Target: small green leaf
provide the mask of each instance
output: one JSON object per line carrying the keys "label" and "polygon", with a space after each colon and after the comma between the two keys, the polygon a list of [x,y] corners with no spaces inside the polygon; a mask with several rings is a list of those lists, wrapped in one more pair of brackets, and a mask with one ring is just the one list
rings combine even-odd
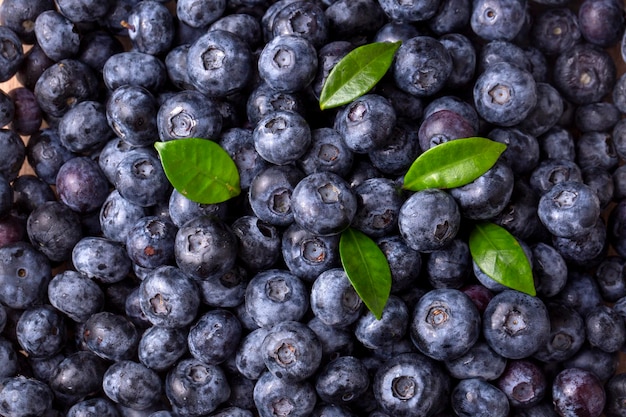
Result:
{"label": "small green leaf", "polygon": [[380,320],[385,305],[389,297],[391,286],[391,271],[386,257],[374,241],[362,232],[352,228],[348,228],[340,235],[339,250],[340,256],[343,267],[353,287],[368,309]]}
{"label": "small green leaf", "polygon": [[357,47],[346,55],[333,67],[326,80],[321,92],[319,101],[321,110],[340,106],[350,102],[371,90],[385,74],[391,65],[395,53],[400,46],[402,42],[376,42]]}
{"label": "small green leaf", "polygon": [[240,179],[236,165],[227,152],[216,143],[210,140],[198,138],[186,138],[161,142],[157,142],[155,146],[159,154],[166,175],[174,188],[189,199],[202,204],[213,204],[225,201],[240,194]]}
{"label": "small green leaf", "polygon": [[502,227],[489,222],[477,224],[470,234],[469,243],[470,252],[474,261],[482,271],[495,281],[510,288],[535,296],[536,293],[531,265],[523,249],[515,237]]}
{"label": "small green leaf", "polygon": [[470,183],[482,175],[492,167],[506,148],[505,144],[478,137],[473,137],[448,141],[435,146],[422,153],[413,163],[404,178],[404,188],[408,190],[417,191],[429,188],[454,188]]}

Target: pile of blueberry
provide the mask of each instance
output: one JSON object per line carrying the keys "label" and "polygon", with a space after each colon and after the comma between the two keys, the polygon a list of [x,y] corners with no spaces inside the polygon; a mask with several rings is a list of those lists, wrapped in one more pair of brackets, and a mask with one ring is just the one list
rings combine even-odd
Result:
{"label": "pile of blueberry", "polygon": [[[0,9],[0,83],[15,78],[22,86],[0,94],[0,417],[366,416],[371,417],[520,416],[626,416],[626,375],[618,372],[619,353],[626,352],[626,98],[626,80],[615,63],[626,59],[624,6],[620,0],[234,0],[3,0]],[[153,144],[191,137],[215,140],[233,159],[239,171],[242,193],[228,202],[197,204],[172,187]],[[410,192],[401,188],[403,176],[418,155],[443,142],[479,135],[508,145],[497,164],[474,182],[454,189]],[[390,70],[372,91],[337,109],[320,110],[319,95],[331,68],[352,49],[369,43],[402,40]],[[467,239],[475,224],[487,221],[504,227],[519,240],[532,265],[537,297],[513,290],[489,278],[472,260]],[[339,254],[339,235],[349,226],[373,238],[389,261],[392,291],[379,321],[367,310],[346,276]]]}

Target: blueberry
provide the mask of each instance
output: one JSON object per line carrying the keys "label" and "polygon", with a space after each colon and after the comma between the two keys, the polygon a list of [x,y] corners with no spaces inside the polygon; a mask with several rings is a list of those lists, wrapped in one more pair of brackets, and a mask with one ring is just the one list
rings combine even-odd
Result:
{"label": "blueberry", "polygon": [[295,35],[306,39],[316,48],[322,46],[325,42],[329,34],[328,28],[329,24],[328,19],[321,5],[314,2],[293,1],[287,4],[276,13],[272,21],[271,30],[272,38],[283,35]]}
{"label": "blueberry", "polygon": [[153,93],[159,91],[165,84],[167,77],[166,69],[163,61],[157,57],[144,52],[134,51],[125,51],[110,56],[106,61],[102,69],[102,75],[104,83],[109,90],[113,91],[124,85],[128,85],[142,87]]}
{"label": "blueberry", "polygon": [[82,214],[99,210],[109,193],[109,183],[96,162],[88,157],[74,157],[63,164],[59,169],[56,181],[56,188],[60,201],[76,212]]}
{"label": "blueberry", "polygon": [[537,192],[539,196],[544,194],[557,184],[563,182],[583,182],[582,173],[581,169],[573,160],[565,159],[545,159],[540,161],[536,168],[530,174],[529,182],[531,187]]}
{"label": "blueberry", "polygon": [[468,245],[466,242],[460,239],[453,239],[450,243],[441,249],[430,252],[425,259],[424,263],[426,276],[430,285],[434,288],[459,288],[467,281],[471,267],[471,257]]}
{"label": "blueberry", "polygon": [[117,190],[112,190],[103,203],[99,213],[99,219],[103,237],[121,243],[125,243],[129,232],[136,223],[146,215],[145,208],[131,202],[121,196]]}
{"label": "blueberry", "polygon": [[571,238],[555,236],[552,239],[552,244],[565,260],[565,261],[578,266],[587,265],[595,267],[606,254],[608,249],[607,230],[604,220],[600,217],[588,231],[580,236]]}
{"label": "blueberry", "polygon": [[9,91],[8,93],[12,100],[14,105],[14,113],[10,128],[21,135],[31,135],[39,131],[42,124],[43,115],[40,107],[34,94],[30,89],[23,87],[18,87]]}
{"label": "blueberry", "polygon": [[324,84],[330,72],[338,62],[354,48],[354,46],[351,42],[343,40],[338,40],[336,41],[331,41],[317,48],[318,62],[317,73],[311,85],[315,97],[319,98]]}
{"label": "blueberry", "polygon": [[470,24],[473,31],[481,38],[487,40],[513,40],[522,29],[524,23],[525,11],[525,2],[521,1],[516,1],[510,2],[495,0],[481,0],[472,4],[472,12],[470,18]]}
{"label": "blueberry", "polygon": [[477,61],[477,71],[479,74],[485,71],[490,66],[496,63],[502,62],[506,62],[520,68],[521,69],[530,72],[530,62],[522,47],[513,42],[504,40],[492,40],[484,45],[480,50]]}
{"label": "blueberry", "polygon": [[49,381],[50,386],[56,395],[66,396],[77,401],[89,396],[93,395],[99,392],[102,386],[102,382],[107,366],[106,362],[101,358],[89,351],[79,351],[69,355],[58,364],[51,374]]}
{"label": "blueberry", "polygon": [[597,348],[592,347],[585,343],[578,352],[572,357],[563,363],[564,368],[568,369],[572,368],[576,368],[591,372],[604,383],[613,375],[615,374],[619,364],[619,353],[615,352],[609,353]]}
{"label": "blueberry", "polygon": [[126,84],[113,90],[106,103],[106,116],[109,126],[115,133],[119,137],[129,144],[135,146],[145,146],[152,145],[159,137],[157,124],[158,104],[155,97],[144,87]]}
{"label": "blueberry", "polygon": [[[8,196],[13,198],[9,201],[13,204],[13,208],[19,213],[28,215],[41,205],[53,201],[57,199],[51,186],[35,175],[27,174],[22,174],[13,181],[12,188],[12,196],[9,192]],[[8,210],[6,211],[0,208],[0,213],[8,214]],[[6,191],[2,191],[3,197],[2,199],[6,198]],[[4,207],[4,202],[0,207]]]}
{"label": "blueberry", "polygon": [[506,62],[497,62],[485,69],[477,78],[473,88],[474,104],[479,115],[487,121],[500,126],[513,126],[523,121],[530,113],[537,103],[537,86],[532,74],[523,69]]}
{"label": "blueberry", "polygon": [[13,131],[5,129],[0,129],[0,146],[3,150],[3,156],[0,160],[0,174],[4,176],[5,179],[11,182],[17,178],[22,165],[24,163],[26,154],[26,148],[23,141],[18,134]]}
{"label": "blueberry", "polygon": [[390,415],[401,417],[415,415],[434,415],[446,407],[450,390],[450,379],[437,362],[419,353],[404,353],[384,362],[376,371],[372,385],[375,398],[380,409]]}
{"label": "blueberry", "polygon": [[198,38],[191,46],[187,54],[187,65],[190,81],[199,91],[212,97],[223,97],[239,91],[246,87],[251,77],[253,69],[252,55],[246,43],[238,36],[222,30],[212,30]]}
{"label": "blueberry", "polygon": [[[461,214],[458,206],[453,197],[445,191],[434,189],[429,189],[414,193],[402,204],[398,217],[398,224],[400,233],[410,248],[417,251],[426,252],[442,249],[455,238],[460,226]],[[429,207],[440,207],[437,211],[430,210]]]}
{"label": "blueberry", "polygon": [[81,323],[87,321],[91,315],[100,312],[104,306],[104,294],[100,287],[93,281],[84,275],[72,270],[66,270],[55,275],[50,282],[47,289],[48,299],[53,306],[73,320]]}
{"label": "blueberry", "polygon": [[400,175],[406,172],[419,155],[420,151],[419,141],[417,140],[419,130],[416,124],[408,122],[405,120],[398,120],[392,131],[386,144],[382,146],[372,150],[368,153],[369,159],[373,166],[386,175]]}
{"label": "blueberry", "polygon": [[111,365],[104,374],[102,382],[102,386],[105,393],[111,400],[123,406],[138,410],[146,409],[157,402],[161,394],[162,388],[162,383],[157,373],[139,363],[129,360],[120,360]]}
{"label": "blueberry", "polygon": [[606,395],[603,386],[596,376],[591,373],[591,372],[575,368],[570,368],[562,371],[557,374],[553,383],[552,390],[553,403],[558,414],[565,416],[583,415],[594,416],[600,416],[605,405],[606,399]]}
{"label": "blueberry", "polygon": [[413,311],[410,326],[410,333],[413,342],[422,353],[434,359],[442,361],[452,360],[466,353],[479,338],[481,321],[479,312],[469,297],[458,289],[437,289],[428,292],[418,302]]}
{"label": "blueberry", "polygon": [[234,314],[227,310],[221,309],[214,309],[201,316],[193,325],[189,330],[188,339],[188,347],[192,356],[203,363],[210,365],[218,365],[225,361],[230,357],[235,354],[237,347],[242,336],[242,325]]}
{"label": "blueberry", "polygon": [[253,330],[241,338],[241,341],[238,345],[235,354],[235,362],[237,369],[243,376],[252,380],[256,380],[267,370],[262,352],[259,348],[269,331],[269,327],[262,327]]}
{"label": "blueberry", "polygon": [[321,172],[309,175],[304,178],[294,187],[291,199],[291,205],[295,222],[302,227],[312,233],[325,236],[339,233],[349,227],[357,212],[357,199],[355,193],[344,179],[336,174],[329,172]]}
{"label": "blueberry", "polygon": [[304,155],[310,145],[311,139],[311,131],[306,119],[297,113],[288,111],[276,111],[268,114],[260,119],[256,125],[252,134],[255,148],[258,153],[262,158],[271,163],[277,165],[282,165],[291,164]]}
{"label": "blueberry", "polygon": [[614,198],[621,199],[624,190],[623,185],[624,183],[620,176],[625,172],[624,169],[617,168],[613,171],[613,175],[607,170],[601,167],[588,167],[582,171],[583,177],[583,182],[592,188],[598,197],[602,210],[606,209],[608,205]]}
{"label": "blueberry", "polygon": [[404,3],[399,4],[396,2],[388,0],[382,0],[380,3],[388,18],[394,21],[419,22],[427,20],[434,16],[438,9],[440,2],[439,0],[431,0],[426,2],[415,4],[416,3],[402,4]]}
{"label": "blueberry", "polygon": [[441,110],[448,110],[458,114],[464,118],[468,122],[469,122],[474,131],[478,131],[480,127],[480,122],[479,117],[473,105],[461,98],[453,95],[443,95],[432,99],[425,107],[423,111],[423,118],[426,119],[431,115]]}
{"label": "blueberry", "polygon": [[377,244],[385,256],[390,268],[392,282],[391,285],[391,292],[395,294],[401,294],[406,290],[413,287],[418,281],[422,265],[422,257],[420,253],[410,248],[399,234],[392,234],[376,239]]}
{"label": "blueberry", "polygon": [[157,123],[160,139],[164,141],[189,137],[210,139],[214,139],[218,138],[222,127],[222,117],[213,101],[201,93],[191,90],[176,93],[164,101],[160,107],[157,114]]}
{"label": "blueberry", "polygon": [[268,370],[276,377],[285,381],[298,382],[303,381],[310,377],[318,370],[322,357],[322,346],[315,333],[307,326],[300,322],[286,320],[277,323],[270,327],[260,347],[263,360]]}
{"label": "blueberry", "polygon": [[461,138],[465,138],[475,136],[476,131],[471,125],[469,121],[460,114],[452,110],[442,109],[425,116],[420,126],[418,134],[420,147],[423,152],[439,144]]}
{"label": "blueberry", "polygon": [[365,393],[370,381],[367,369],[359,358],[352,356],[342,356],[328,363],[320,372],[316,378],[316,390],[321,399],[327,403],[339,405],[349,404]]}
{"label": "blueberry", "polygon": [[93,70],[85,64],[75,59],[65,59],[55,63],[46,69],[38,79],[34,87],[34,92],[37,98],[39,105],[45,114],[54,117],[60,117],[72,107],[82,101],[89,100],[93,100],[97,98],[98,80]]}
{"label": "blueberry", "polygon": [[625,262],[620,256],[610,255],[599,264],[594,274],[596,280],[603,299],[613,303],[626,295],[626,277],[624,268]]}
{"label": "blueberry", "polygon": [[205,415],[212,412],[228,399],[231,390],[223,370],[218,365],[206,365],[194,359],[183,359],[168,371],[165,381],[165,393],[172,406],[172,411],[178,414],[189,415]]}
{"label": "blueberry", "polygon": [[573,46],[580,40],[581,36],[580,28],[577,16],[571,9],[561,7],[544,10],[537,16],[535,21],[531,30],[531,38],[536,47],[546,54],[551,55],[556,55],[561,53]]}
{"label": "blueberry", "polygon": [[177,268],[173,266],[161,266],[148,273],[139,286],[139,303],[142,311],[146,317],[152,324],[168,328],[181,328],[191,323],[196,317],[200,303],[200,298],[197,287],[194,281]]}
{"label": "blueberry", "polygon": [[0,369],[0,377],[2,378],[11,377],[16,375],[18,370],[18,360],[16,350],[13,345],[13,343],[3,337],[0,337],[0,358],[2,361],[3,365]]}
{"label": "blueberry", "polygon": [[403,201],[402,197],[394,182],[384,178],[373,178],[363,182],[354,189],[358,200],[358,208],[352,222],[352,227],[360,230],[366,234],[373,237],[381,237],[395,230],[397,224],[398,214]]}
{"label": "blueberry", "polygon": [[104,105],[98,102],[88,100],[80,103],[68,110],[60,120],[58,129],[60,142],[66,148],[72,152],[79,154],[89,155],[97,152],[112,138],[114,134],[107,121],[106,109]]}
{"label": "blueberry", "polygon": [[281,414],[287,417],[302,417],[309,416],[315,407],[317,400],[316,392],[312,384],[307,381],[299,381],[295,382],[279,378],[275,376],[270,372],[265,372],[257,381],[254,388],[253,395],[255,405],[260,417],[270,417]]}
{"label": "blueberry", "polygon": [[29,356],[38,357],[49,357],[60,352],[66,341],[66,328],[62,314],[51,306],[46,305],[36,307],[32,307],[26,310],[21,314],[16,327],[16,333],[18,342],[20,346]]}
{"label": "blueberry", "polygon": [[385,15],[383,9],[378,1],[366,0],[351,1],[345,0],[338,0],[329,6],[325,12],[329,20],[331,33],[335,33],[339,37],[345,37],[354,36],[359,34],[364,35],[371,34],[377,31],[385,23]]}
{"label": "blueberry", "polygon": [[201,301],[205,304],[216,307],[236,307],[242,304],[244,299],[245,291],[248,281],[248,273],[242,266],[235,264],[231,270],[225,273],[217,279],[211,280],[203,280],[198,283],[201,293]]}
{"label": "blueberry", "polygon": [[84,417],[93,415],[93,416],[97,415],[103,417],[119,417],[118,409],[115,404],[107,398],[99,397],[95,397],[76,402],[70,407],[67,413],[67,417]]}
{"label": "blueberry", "polygon": [[45,255],[35,249],[29,242],[16,242],[0,248],[0,301],[7,307],[14,309],[25,309],[43,302],[47,286],[52,276],[52,272],[50,262]]}
{"label": "blueberry", "polygon": [[125,243],[128,255],[132,262],[144,268],[155,268],[159,266],[173,263],[174,259],[174,240],[177,230],[176,226],[170,221],[156,216],[145,216],[136,222],[128,231]]}
{"label": "blueberry", "polygon": [[270,166],[268,162],[259,155],[255,148],[252,129],[240,128],[233,128],[223,131],[219,138],[219,143],[222,147],[231,157],[237,166],[240,178],[240,186],[242,190],[249,190],[251,184],[255,176]]}
{"label": "blueberry", "polygon": [[329,326],[325,324],[315,316],[306,325],[315,332],[322,346],[322,363],[335,359],[341,356],[348,356],[354,354],[355,339],[351,331],[350,327],[345,328]]}
{"label": "blueberry", "polygon": [[240,13],[226,14],[215,21],[209,26],[209,30],[223,30],[231,32],[241,37],[249,46],[252,50],[257,47],[262,39],[262,32],[260,20],[251,13],[242,12]]}
{"label": "blueberry", "polygon": [[238,259],[249,271],[256,272],[260,270],[271,268],[279,259],[281,252],[281,237],[277,228],[269,224],[263,222],[254,216],[243,216],[232,222],[231,227],[238,240]]}
{"label": "blueberry", "polygon": [[609,353],[616,352],[622,349],[626,340],[626,328],[622,317],[615,310],[608,306],[599,306],[590,310],[585,317],[585,334],[590,345],[595,348],[600,349]]}
{"label": "blueberry", "polygon": [[48,10],[38,15],[35,23],[34,30],[37,42],[47,56],[56,61],[73,57],[78,53],[80,44],[80,37],[76,25],[64,15],[54,10]]}
{"label": "blueberry", "polygon": [[492,298],[483,315],[483,334],[490,347],[499,354],[509,359],[519,359],[529,356],[547,343],[549,335],[550,323],[548,312],[546,306],[540,299],[512,290],[504,290]]}
{"label": "blueberry", "polygon": [[445,46],[437,39],[427,36],[417,36],[404,42],[397,51],[392,69],[395,82],[400,89],[419,97],[427,97],[432,96],[438,92],[445,86],[453,68],[453,60]]}
{"label": "blueberry", "polygon": [[176,15],[179,20],[192,27],[199,28],[206,27],[221,17],[225,12],[227,4],[227,0],[209,1],[202,1],[200,2],[187,0],[183,0],[176,3]]}
{"label": "blueberry", "polygon": [[52,410],[53,394],[47,384],[36,379],[27,377],[22,375],[4,378],[0,386],[0,413],[10,417],[18,417],[39,416]]}
{"label": "blueberry", "polygon": [[342,176],[346,175],[352,167],[354,156],[352,152],[345,143],[343,137],[337,130],[327,127],[311,130],[311,142],[307,150],[297,161],[298,165],[306,175],[323,171],[330,171]]}
{"label": "blueberry", "polygon": [[2,25],[12,30],[24,44],[31,44],[35,43],[34,23],[38,15],[47,10],[51,10],[55,7],[53,2],[49,0],[26,1],[20,0],[9,0],[3,2],[0,8],[0,21]]}
{"label": "blueberry", "polygon": [[388,143],[397,119],[395,110],[387,99],[380,95],[371,93],[363,95],[337,112],[334,124],[334,128],[343,136],[346,146],[355,153],[366,153],[382,147]]}
{"label": "blueberry", "polygon": [[180,359],[187,353],[187,341],[185,329],[175,329],[158,326],[152,326],[144,331],[140,339],[137,350],[138,360],[145,366],[157,372],[165,371],[171,368]]}
{"label": "blueberry", "polygon": [[467,0],[440,0],[437,12],[428,20],[427,24],[431,31],[438,35],[444,35],[455,33],[460,31],[468,25],[471,13],[471,2]]}
{"label": "blueberry", "polygon": [[303,318],[309,307],[308,291],[301,279],[285,270],[275,269],[258,272],[250,281],[246,289],[245,300],[245,308],[255,323],[261,327],[271,326],[282,321],[296,321]]}
{"label": "blueberry", "polygon": [[26,223],[26,230],[29,239],[33,245],[50,260],[56,262],[60,262],[70,259],[75,244],[83,237],[83,233],[78,214],[73,211],[63,203],[56,201],[49,201],[44,203],[31,212]]}
{"label": "blueberry", "polygon": [[[470,39],[464,35],[457,33],[446,33],[438,39],[448,51],[452,59],[453,66],[452,71],[446,83],[447,86],[453,88],[460,88],[467,85],[473,78],[475,74],[477,57],[475,48]],[[449,0],[441,3],[450,5],[457,3],[470,3],[463,0]],[[459,9],[458,8],[461,17],[464,9]]]}
{"label": "blueberry", "polygon": [[167,51],[170,47],[174,38],[174,20],[172,15],[163,3],[153,0],[145,0],[136,3],[130,11],[127,17],[127,21],[124,25],[128,30],[128,36],[133,46],[137,51],[153,55],[158,55]]}
{"label": "blueberry", "polygon": [[24,58],[24,53],[22,44],[16,33],[10,28],[6,26],[0,26],[0,38],[2,41],[1,55],[0,61],[2,64],[2,69],[0,72],[0,82],[4,82],[7,81],[15,75]]}
{"label": "blueberry", "polygon": [[61,142],[57,129],[49,128],[44,128],[30,136],[26,150],[26,156],[29,164],[37,176],[48,184],[55,184],[58,171],[65,162],[76,155],[64,147]]}
{"label": "blueberry", "polygon": [[162,164],[155,152],[130,152],[124,155],[115,168],[113,182],[116,188],[122,197],[137,205],[144,207],[149,207],[166,202],[171,193],[172,187],[163,170]]}
{"label": "blueberry", "polygon": [[493,218],[493,222],[505,228],[518,238],[523,240],[540,235],[544,230],[536,211],[539,199],[536,193],[524,179],[520,178],[515,181],[512,195],[507,205],[502,209],[500,213]]}
{"label": "blueberry", "polygon": [[339,265],[339,254],[338,249],[339,235],[327,236],[320,236],[310,232],[293,222],[283,233],[282,236],[281,246],[282,258],[290,271],[302,279],[308,282],[312,282],[323,272]]}
{"label": "blueberry", "polygon": [[548,244],[543,242],[539,242],[531,247],[532,251],[532,265],[536,291],[540,296],[547,297],[551,297],[559,293],[564,287],[568,278],[568,267],[564,259],[555,248]]}
{"label": "blueberry", "polygon": [[78,55],[78,59],[85,63],[93,69],[99,74],[102,74],[105,63],[111,57],[124,51],[124,47],[120,40],[110,33],[104,30],[95,30],[86,33],[81,40]]}
{"label": "blueberry", "polygon": [[410,313],[406,304],[400,297],[391,294],[383,310],[381,319],[379,321],[370,310],[362,315],[356,322],[354,330],[354,334],[357,340],[364,346],[369,349],[378,349],[384,347],[388,347],[396,343],[404,337],[407,332],[410,320]]}
{"label": "blueberry", "polygon": [[605,415],[609,417],[619,417],[624,415],[624,405],[621,399],[624,395],[624,379],[626,376],[624,373],[620,373],[611,377],[604,387],[605,388],[606,400],[604,411]]}
{"label": "blueberry", "polygon": [[363,303],[356,293],[343,269],[339,268],[335,268],[324,271],[316,278],[311,289],[311,297],[310,302],[313,313],[323,323],[329,326],[340,327],[346,327],[353,323],[359,318]]}
{"label": "blueberry", "polygon": [[600,214],[600,206],[598,198],[591,188],[583,183],[575,181],[565,181],[555,185],[542,196],[539,201],[538,212],[539,218],[547,229],[555,236],[570,238],[580,236],[588,232],[595,226]]}
{"label": "blueberry", "polygon": [[235,262],[237,254],[237,240],[231,229],[221,220],[207,216],[198,216],[184,224],[176,233],[174,251],[176,264],[184,273],[197,280],[209,280],[219,277],[231,269]]}
{"label": "blueberry", "polygon": [[524,120],[518,125],[520,129],[534,136],[538,136],[544,133],[557,124],[564,110],[562,97],[556,88],[549,84],[544,82],[536,82],[537,96],[537,103]]}
{"label": "blueberry", "polygon": [[131,261],[128,257],[125,247],[121,243],[112,241],[103,237],[91,236],[83,236],[76,244],[72,250],[72,262],[77,271],[81,272],[91,278],[104,283],[111,283],[118,282],[124,279],[131,270]]}
{"label": "blueberry", "polygon": [[460,380],[467,379],[477,378],[488,381],[494,381],[502,375],[506,367],[507,359],[495,352],[486,342],[479,340],[464,354],[454,359],[445,361],[444,365],[450,376]]}
{"label": "blueberry", "polygon": [[135,355],[139,337],[138,331],[129,319],[122,315],[104,311],[94,314],[85,322],[82,335],[82,340],[85,344],[87,348],[97,355],[104,359],[116,361],[117,360],[130,359]]}
{"label": "blueberry", "polygon": [[287,165],[285,166],[271,166],[261,172],[253,179],[249,189],[249,201],[254,214],[262,220],[277,226],[287,226],[293,222],[294,214],[293,209],[292,194],[296,186],[304,176],[300,169]]}
{"label": "blueberry", "polygon": [[508,399],[505,393],[489,382],[475,378],[461,380],[453,389],[451,395],[451,401],[452,407],[455,413],[460,416],[493,416],[503,417],[509,414],[510,407]]}
{"label": "blueberry", "polygon": [[608,47],[617,43],[621,38],[623,34],[624,19],[623,12],[623,5],[616,1],[610,0],[604,1],[583,1],[578,10],[578,19],[581,33],[584,39],[589,42],[602,47]]}
{"label": "blueberry", "polygon": [[537,364],[529,360],[516,360],[514,361],[509,361],[504,372],[498,379],[495,384],[498,388],[506,394],[512,407],[529,408],[539,404],[544,398],[549,387],[543,369]]}
{"label": "blueberry", "polygon": [[559,54],[554,64],[553,81],[554,85],[566,99],[576,104],[587,104],[600,101],[607,94],[611,92],[616,79],[616,69],[613,61],[607,52],[594,45],[587,43],[580,43]]}
{"label": "blueberry", "polygon": [[539,137],[538,140],[542,159],[563,159],[573,161],[575,160],[575,148],[574,139],[572,133],[560,126],[555,126]]}

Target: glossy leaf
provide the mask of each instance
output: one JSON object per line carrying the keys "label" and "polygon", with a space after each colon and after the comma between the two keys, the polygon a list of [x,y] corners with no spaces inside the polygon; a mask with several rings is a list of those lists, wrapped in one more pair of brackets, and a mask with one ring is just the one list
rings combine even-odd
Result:
{"label": "glossy leaf", "polygon": [[400,46],[402,42],[377,42],[364,45],[354,49],[345,56],[333,67],[326,80],[322,89],[319,100],[321,110],[340,106],[349,103],[372,89],[382,78],[390,67],[395,53]]}
{"label": "glossy leaf", "polygon": [[505,228],[489,222],[477,224],[470,234],[469,243],[470,252],[474,261],[482,271],[495,281],[510,288],[535,296],[536,294],[531,264],[519,242]]}
{"label": "glossy leaf", "polygon": [[240,194],[240,179],[236,165],[228,153],[215,142],[206,139],[194,138],[188,138],[155,143],[155,146],[159,154],[166,176],[177,191],[193,201],[204,204],[213,204],[225,201]]}
{"label": "glossy leaf", "polygon": [[364,303],[377,319],[382,318],[382,312],[387,301],[391,290],[391,273],[387,259],[376,243],[365,234],[355,229],[349,228],[340,234],[339,251],[342,265],[353,287]]}
{"label": "glossy leaf", "polygon": [[458,139],[442,143],[431,148],[420,155],[413,163],[404,177],[404,188],[413,191],[417,191],[429,188],[454,188],[470,183],[485,173],[495,164],[499,157],[506,148],[505,144],[478,137]]}

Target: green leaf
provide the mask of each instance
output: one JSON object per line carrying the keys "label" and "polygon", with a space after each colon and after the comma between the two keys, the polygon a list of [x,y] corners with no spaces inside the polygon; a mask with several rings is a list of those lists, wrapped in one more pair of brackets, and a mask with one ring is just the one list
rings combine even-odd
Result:
{"label": "green leaf", "polygon": [[470,234],[469,247],[473,260],[484,273],[497,282],[510,288],[535,296],[536,294],[531,264],[520,244],[515,237],[502,227],[489,222],[477,224]]}
{"label": "green leaf", "polygon": [[161,142],[157,142],[155,146],[159,154],[166,176],[177,191],[193,201],[204,204],[213,204],[225,201],[240,194],[240,179],[236,165],[227,152],[216,143],[208,139],[194,138],[186,138]]}
{"label": "green leaf", "polygon": [[356,48],[343,57],[332,69],[325,82],[321,92],[319,101],[321,110],[340,106],[350,102],[371,90],[385,74],[391,65],[394,55],[402,42],[379,42],[367,44]]}
{"label": "green leaf", "polygon": [[470,183],[482,175],[492,167],[506,148],[505,144],[478,137],[473,137],[448,141],[435,146],[422,153],[413,163],[404,177],[404,188],[408,190],[417,191],[429,188],[454,188]]}
{"label": "green leaf", "polygon": [[352,228],[348,228],[340,235],[339,251],[342,264],[350,282],[359,296],[370,311],[380,320],[385,305],[389,297],[391,286],[391,273],[387,258],[375,242],[362,232]]}

